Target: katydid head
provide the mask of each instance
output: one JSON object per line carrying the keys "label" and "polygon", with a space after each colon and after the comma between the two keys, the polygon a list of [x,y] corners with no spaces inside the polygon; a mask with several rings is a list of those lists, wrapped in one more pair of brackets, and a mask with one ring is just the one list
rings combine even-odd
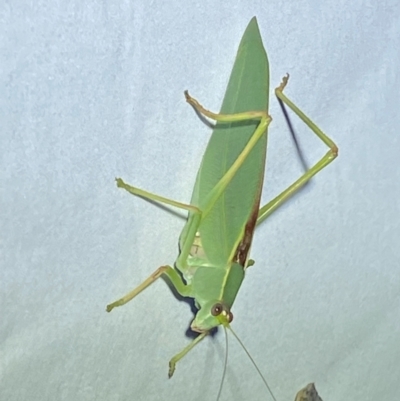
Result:
{"label": "katydid head", "polygon": [[231,323],[233,319],[233,315],[229,307],[218,301],[213,300],[208,302],[201,307],[197,313],[191,325],[191,329],[196,332],[202,333],[210,330],[220,325],[227,326]]}
{"label": "katydid head", "polygon": [[228,326],[233,319],[231,308],[244,277],[244,269],[239,263],[231,263],[226,266],[220,267],[201,266],[197,268],[192,278],[192,294],[195,299],[198,310],[191,326],[192,331],[203,333],[221,325]]}

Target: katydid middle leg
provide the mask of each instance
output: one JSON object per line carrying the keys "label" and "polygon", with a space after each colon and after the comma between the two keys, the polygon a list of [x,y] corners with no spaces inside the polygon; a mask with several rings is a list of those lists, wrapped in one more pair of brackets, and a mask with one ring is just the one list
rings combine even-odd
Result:
{"label": "katydid middle leg", "polygon": [[182,271],[186,266],[186,261],[196,234],[199,223],[201,219],[202,211],[197,207],[189,204],[185,204],[135,187],[125,183],[121,178],[117,178],[116,180],[118,188],[122,188],[134,195],[153,201],[158,202],[181,209],[189,211],[190,226],[186,242],[183,247],[177,261],[178,268]]}
{"label": "katydid middle leg", "polygon": [[[118,300],[106,306],[107,312],[110,312],[113,308],[124,305],[135,297],[155,281],[162,276],[167,277],[178,293],[183,296],[189,296],[191,291],[191,287],[183,282],[182,278],[172,266],[161,266],[143,282],[127,294]],[[172,200],[126,184],[121,178],[116,178],[117,186],[126,190],[132,194],[152,201],[159,202],[182,209],[187,210],[197,217],[195,220],[199,220],[201,213],[197,207]]]}
{"label": "katydid middle leg", "polygon": [[194,213],[199,213],[199,209],[196,207],[189,204],[185,204],[165,197],[152,193],[130,185],[125,183],[121,178],[116,178],[117,187],[122,188],[134,195],[142,198],[161,203],[181,209],[193,212]]}

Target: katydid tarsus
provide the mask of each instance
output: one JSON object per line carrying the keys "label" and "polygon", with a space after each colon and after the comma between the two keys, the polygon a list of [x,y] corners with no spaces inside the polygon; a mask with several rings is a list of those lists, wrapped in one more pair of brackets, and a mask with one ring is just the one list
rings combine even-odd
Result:
{"label": "katydid tarsus", "polygon": [[142,283],[122,298],[107,306],[108,313],[115,307],[124,305],[160,277],[167,278],[181,297],[192,297],[198,310],[191,325],[192,330],[200,333],[189,345],[171,359],[169,366],[169,378],[174,372],[175,364],[209,333],[211,329],[221,325],[228,329],[233,318],[231,309],[242,282],[246,269],[251,262],[249,252],[255,227],[265,219],[338,155],[338,150],[335,144],[298,108],[283,93],[289,76],[284,77],[281,84],[275,91],[276,96],[298,116],[329,149],[319,161],[283,192],[265,205],[259,208],[264,175],[267,144],[267,131],[271,118],[268,113],[269,83],[269,68],[267,56],[261,38],[256,18],[250,21],[241,41],[220,112],[214,114],[205,108],[185,91],[186,100],[198,112],[216,122],[198,172],[190,204],[178,202],[126,184],[122,179],[117,178],[117,186],[137,196],[188,211],[188,218],[179,238],[180,252],[174,266],[161,266]]}

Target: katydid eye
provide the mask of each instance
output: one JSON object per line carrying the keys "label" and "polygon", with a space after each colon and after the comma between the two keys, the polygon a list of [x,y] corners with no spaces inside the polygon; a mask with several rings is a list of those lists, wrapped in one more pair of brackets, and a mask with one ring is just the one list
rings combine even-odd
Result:
{"label": "katydid eye", "polygon": [[217,316],[221,314],[223,310],[223,308],[222,304],[218,303],[214,305],[213,306],[211,309],[211,313],[213,316]]}
{"label": "katydid eye", "polygon": [[233,319],[233,315],[232,312],[229,311],[227,319],[228,319],[228,323],[231,323]]}

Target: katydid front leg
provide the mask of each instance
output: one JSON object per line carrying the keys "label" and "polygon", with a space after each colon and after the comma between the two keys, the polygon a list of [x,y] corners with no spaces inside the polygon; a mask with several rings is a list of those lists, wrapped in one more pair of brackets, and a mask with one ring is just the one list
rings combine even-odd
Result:
{"label": "katydid front leg", "polygon": [[163,275],[168,278],[171,283],[176,290],[181,296],[185,297],[190,295],[191,291],[190,285],[185,285],[178,273],[170,266],[161,266],[149,277],[138,286],[127,294],[118,300],[106,306],[106,311],[109,312],[114,308],[125,304],[131,300],[155,281]]}
{"label": "katydid front leg", "polygon": [[176,363],[180,360],[192,349],[202,340],[210,333],[208,331],[200,334],[181,351],[173,357],[171,359],[169,362],[169,369],[168,376],[170,379],[173,375],[175,370]]}
{"label": "katydid front leg", "polygon": [[[135,297],[149,286],[155,281],[162,276],[167,277],[175,289],[181,296],[186,297],[192,296],[192,290],[191,285],[185,284],[179,274],[173,267],[167,265],[160,267],[137,287],[118,300],[106,306],[107,312],[110,312],[113,308],[124,305]],[[132,194],[149,200],[162,203],[192,212],[191,221],[191,227],[189,231],[193,234],[188,234],[188,240],[184,247],[181,251],[181,255],[186,255],[185,260],[190,251],[190,247],[196,233],[201,215],[201,211],[197,207],[172,200],[126,184],[122,179],[118,178],[116,181],[118,187],[126,190]],[[175,370],[176,363],[181,359],[196,345],[207,336],[208,332],[204,332],[198,336],[187,346],[170,360],[168,376],[171,378]]]}
{"label": "katydid front leg", "polygon": [[338,149],[335,143],[315,125],[315,123],[308,117],[290,100],[282,93],[289,79],[288,73],[282,80],[280,86],[275,89],[276,96],[294,112],[313,132],[321,140],[330,148],[326,154],[313,166],[297,180],[280,194],[261,208],[260,208],[257,221],[257,225],[267,218],[270,215],[280,206],[301,188],[315,175],[334,160],[338,154]]}
{"label": "katydid front leg", "polygon": [[[106,309],[108,313],[114,308],[125,304],[131,300],[155,281],[163,275],[168,278],[176,290],[181,296],[185,297],[191,295],[191,286],[184,284],[178,273],[170,266],[161,266],[148,278],[133,290],[120,299],[108,305]],[[173,375],[175,370],[176,363],[181,359],[196,345],[210,333],[208,332],[204,332],[199,335],[181,351],[173,357],[171,359],[169,363],[169,370],[168,375],[170,379]]]}

